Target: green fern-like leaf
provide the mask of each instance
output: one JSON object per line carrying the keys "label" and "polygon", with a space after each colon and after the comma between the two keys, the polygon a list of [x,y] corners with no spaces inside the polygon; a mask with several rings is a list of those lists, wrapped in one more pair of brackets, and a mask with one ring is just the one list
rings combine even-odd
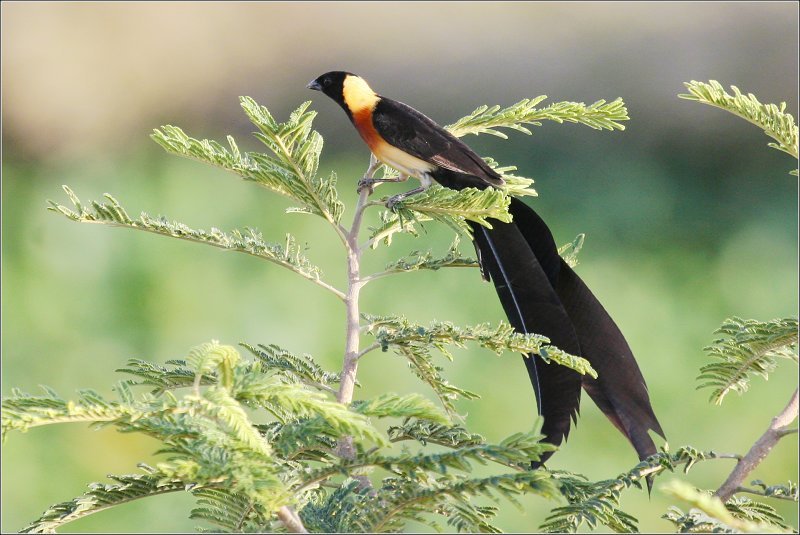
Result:
{"label": "green fern-like leaf", "polygon": [[107,400],[93,390],[81,390],[76,401],[63,399],[51,389],[42,386],[45,395],[35,396],[14,389],[10,397],[4,398],[2,402],[2,435],[4,441],[9,431],[25,432],[31,428],[46,425],[81,422],[95,424],[119,423],[138,420],[155,407],[144,404],[129,403]]}
{"label": "green fern-like leaf", "polygon": [[675,527],[678,533],[700,534],[701,533],[738,533],[738,531],[712,518],[699,510],[692,510],[685,514],[680,508],[674,506],[670,506],[662,518],[672,523]]}
{"label": "green fern-like leaf", "polygon": [[228,136],[230,151],[215,141],[195,139],[184,133],[180,128],[168,125],[154,131],[151,138],[169,152],[199,160],[233,172],[247,180],[253,181],[279,194],[289,197],[301,204],[301,210],[321,216],[337,225],[345,209],[335,190],[336,180],[335,174],[326,179],[317,176],[319,157],[322,147],[322,137],[310,127],[316,113],[307,111],[311,101],[302,104],[298,109],[291,113],[288,121],[283,123],[276,121],[266,107],[259,105],[250,97],[241,97],[240,102],[246,114],[260,131],[254,135],[267,146],[273,155],[251,152],[241,153],[232,137]]}
{"label": "green fern-like leaf", "polygon": [[263,507],[244,494],[235,493],[225,489],[204,488],[193,491],[193,495],[197,498],[197,505],[191,512],[189,518],[202,520],[217,527],[212,531],[216,533],[222,532],[237,533],[252,533],[263,532],[263,527],[269,522],[269,516],[265,514]]}
{"label": "green fern-like leaf", "polygon": [[396,442],[408,440],[414,440],[423,445],[435,444],[451,448],[458,448],[486,443],[483,436],[469,432],[465,427],[443,425],[424,420],[411,420],[403,423],[403,425],[390,427],[387,432],[391,441]]}
{"label": "green fern-like leaf", "polygon": [[578,264],[577,256],[583,246],[585,237],[585,234],[579,234],[572,242],[562,246],[558,249],[558,253],[570,267],[575,268]]}
{"label": "green fern-like leaf", "polygon": [[204,375],[213,371],[217,372],[219,380],[226,390],[230,390],[233,384],[233,368],[239,361],[241,357],[236,349],[230,346],[221,345],[216,341],[203,344],[192,349],[186,358],[186,362],[195,372],[196,377],[194,383],[195,387],[198,388]]}
{"label": "green fern-like leaf", "polygon": [[[440,515],[458,529],[464,530],[471,526],[470,531],[497,532],[497,528],[488,523],[495,508],[476,508],[470,501],[471,497],[486,496],[494,499],[503,497],[516,504],[516,496],[526,493],[535,493],[551,498],[557,495],[556,488],[547,474],[541,471],[533,472],[525,468],[531,459],[553,448],[549,445],[540,443],[541,436],[534,432],[511,436],[500,444],[472,444],[441,453],[404,454],[399,456],[388,457],[373,453],[366,453],[356,460],[304,472],[300,488],[311,488],[316,484],[338,474],[349,475],[367,468],[379,468],[390,472],[392,476],[384,479],[378,487],[368,491],[351,480],[347,480],[325,500],[311,499],[309,510],[303,509],[300,514],[309,525],[325,526],[326,531],[351,532],[374,532],[397,531],[409,521],[421,522],[436,527],[430,515]],[[483,477],[471,477],[472,465],[476,462],[480,464],[494,463],[515,468],[514,473]]]}
{"label": "green fern-like leaf", "polygon": [[502,531],[489,522],[495,517],[498,508],[490,506],[477,506],[465,501],[457,501],[453,500],[453,503],[446,503],[441,506],[441,513],[447,520],[447,525],[452,526],[458,533],[502,533]]}
{"label": "green fern-like leaf", "polygon": [[761,128],[766,134],[777,142],[769,143],[770,147],[782,151],[798,159],[798,127],[793,116],[785,112],[786,103],[782,102],[779,106],[772,104],[763,104],[751,93],[745,95],[735,86],[731,86],[734,95],[728,94],[720,83],[711,79],[709,83],[694,81],[685,84],[690,94],[682,94],[678,97],[718,107],[742,118]]}
{"label": "green fern-like leaf", "polygon": [[286,350],[275,345],[262,345],[255,346],[244,344],[240,344],[258,358],[265,370],[278,373],[295,382],[302,382],[307,385],[328,392],[337,392],[332,386],[340,381],[340,374],[326,371],[319,366],[310,355],[305,354],[301,357],[293,354]]}
{"label": "green fern-like leaf", "polygon": [[782,531],[790,531],[790,527],[786,523],[784,519],[774,508],[767,504],[753,500],[749,498],[740,496],[736,496],[724,504],[726,508],[735,519],[742,520],[762,524],[770,525],[777,528]]}
{"label": "green fern-like leaf", "polygon": [[690,532],[706,532],[710,530],[714,532],[763,533],[791,533],[782,517],[771,506],[742,497],[734,497],[724,505],[720,499],[708,492],[701,491],[682,481],[674,480],[661,487],[663,491],[688,503],[701,511],[703,515],[692,513],[685,515],[678,508],[672,508],[664,517]]}
{"label": "green fern-like leaf", "polygon": [[302,461],[309,461],[333,463],[335,458],[336,439],[340,434],[321,417],[300,418],[288,423],[274,422],[256,425],[258,430],[280,455],[284,459],[297,462]]}
{"label": "green fern-like leaf", "polygon": [[449,416],[454,417],[457,413],[454,401],[459,398],[469,400],[478,399],[480,395],[452,384],[441,374],[442,368],[434,364],[432,356],[426,348],[407,346],[395,346],[395,352],[406,359],[410,368],[417,377],[431,388]]}
{"label": "green fern-like leaf", "polygon": [[561,471],[552,472],[552,476],[559,487],[561,493],[567,500],[569,504],[553,509],[539,529],[544,532],[553,533],[575,533],[584,526],[594,528],[605,526],[612,531],[621,533],[634,532],[638,530],[636,518],[620,509],[620,498],[622,491],[633,487],[640,488],[643,480],[667,472],[674,472],[681,464],[685,473],[697,463],[704,460],[718,458],[714,452],[704,452],[686,445],[673,453],[661,452],[639,463],[631,470],[620,475],[614,479],[595,482],[590,482],[583,476]]}
{"label": "green fern-like leaf", "polygon": [[[418,236],[417,224],[432,220],[432,218],[421,214],[413,214],[413,218],[402,218],[398,213],[387,211],[378,212],[379,222],[378,226],[369,228],[370,232],[370,237],[366,244],[373,249],[381,243],[387,246],[391,245],[392,239],[394,235],[400,232],[404,232],[414,236]],[[458,226],[456,232],[459,233],[463,232],[463,228]]]}
{"label": "green fern-like leaf", "polygon": [[[367,506],[361,523],[368,527],[367,532],[378,533],[397,530],[409,520],[420,520],[423,515],[432,511],[451,512],[452,508],[446,507],[454,502],[470,507],[469,497],[486,496],[496,500],[499,496],[518,505],[516,497],[523,494],[536,494],[553,499],[558,493],[547,475],[537,471],[527,471],[480,478],[464,477],[456,475],[448,475],[424,480],[422,486],[397,479],[384,480],[384,484],[372,500],[383,507]],[[497,528],[493,526],[486,531],[497,532]]]}
{"label": "green fern-like leaf", "polygon": [[505,222],[511,222],[511,217],[507,210],[511,199],[503,190],[491,188],[481,190],[474,188],[466,188],[462,190],[455,190],[434,184],[422,192],[402,200],[395,206],[394,210],[399,218],[414,219],[415,213],[420,213],[430,218],[447,224],[457,230],[469,233],[469,227],[464,224],[463,220],[469,220],[491,228],[491,224],[487,219],[492,218]]}
{"label": "green fern-like leaf", "polygon": [[212,419],[221,426],[223,431],[239,442],[248,449],[266,458],[270,458],[272,454],[271,446],[266,442],[251,422],[246,412],[240,403],[231,394],[227,389],[213,386],[206,389],[202,396],[187,396],[178,405],[178,413],[183,413],[201,415],[207,418]]}
{"label": "green fern-like leaf", "polygon": [[547,345],[547,339],[537,335],[516,333],[510,325],[503,323],[493,329],[486,325],[459,328],[448,322],[434,322],[428,327],[411,323],[403,317],[386,316],[388,317],[365,316],[368,322],[366,332],[375,336],[377,343],[384,352],[391,347],[397,354],[406,358],[411,368],[418,377],[432,388],[449,415],[456,413],[453,401],[458,398],[475,399],[477,394],[456,387],[443,378],[440,367],[434,364],[431,352],[433,347],[452,361],[452,356],[446,345],[465,347],[466,342],[474,342],[498,354],[509,351],[526,354],[535,353],[548,362],[553,361],[592,376],[597,375],[585,359],[568,354],[553,346]]}
{"label": "green fern-like leaf", "polygon": [[585,359],[568,354],[548,344],[547,338],[539,335],[518,333],[507,322],[501,322],[495,329],[486,324],[463,327],[458,327],[449,322],[434,322],[428,327],[412,323],[403,317],[389,316],[384,317],[372,316],[365,316],[368,322],[367,333],[373,334],[383,350],[387,350],[391,346],[422,349],[433,346],[452,361],[452,356],[446,348],[447,344],[464,348],[467,342],[474,342],[498,355],[506,351],[525,354],[534,353],[547,360],[572,368],[582,374],[588,374],[596,378],[596,373]]}
{"label": "green fern-like leaf", "polygon": [[469,134],[488,134],[507,139],[506,135],[496,128],[508,128],[527,134],[533,133],[525,125],[540,126],[542,120],[550,120],[559,123],[567,122],[583,124],[595,129],[624,130],[624,126],[619,122],[629,120],[623,101],[619,98],[609,103],[601,99],[588,107],[584,103],[568,102],[559,102],[540,108],[536,107],[548,97],[540,96],[532,99],[525,99],[511,106],[504,108],[497,106],[481,106],[465,117],[453,124],[446,127],[450,132],[459,137]]}
{"label": "green fern-like leaf", "polygon": [[291,270],[307,279],[332,291],[338,295],[343,296],[341,292],[323,282],[320,270],[303,255],[294,237],[287,233],[284,245],[264,242],[259,231],[251,229],[234,230],[227,234],[213,227],[210,231],[200,229],[193,229],[182,223],[169,220],[162,216],[155,218],[143,212],[138,219],[131,219],[120,203],[109,194],[105,194],[106,203],[91,201],[92,210],[85,207],[70,188],[62,186],[73,204],[72,209],[49,200],[50,210],[59,213],[76,222],[97,223],[141,230],[161,235],[243,253],[265,260]]}
{"label": "green fern-like leaf", "polygon": [[[266,379],[262,381],[249,381],[246,387],[236,392],[236,398],[253,406],[263,407],[277,415],[290,414],[294,418],[302,417],[307,418],[319,417],[323,419],[342,436],[353,436],[357,438],[370,440],[380,445],[388,445],[387,439],[370,422],[367,417],[338,402],[330,400],[322,393],[312,390],[300,384],[286,384]],[[273,408],[277,406],[282,410],[276,413]]]}
{"label": "green fern-like leaf", "polygon": [[758,479],[751,482],[751,485],[758,487],[760,490],[756,492],[754,489],[746,489],[747,492],[757,493],[766,497],[789,500],[791,501],[798,502],[800,497],[798,493],[798,487],[797,483],[790,481],[785,485],[769,485]]}
{"label": "green fern-like leaf", "polygon": [[24,533],[55,533],[56,529],[70,522],[121,504],[128,503],[135,500],[172,492],[188,490],[186,483],[178,480],[166,480],[157,470],[147,467],[142,467],[147,469],[147,473],[130,475],[108,476],[115,483],[93,483],[89,485],[89,491],[78,498],[51,506],[41,517],[21,530]]}
{"label": "green fern-like leaf", "polygon": [[435,258],[430,251],[423,253],[418,251],[414,251],[406,257],[391,263],[386,266],[385,274],[423,270],[436,270],[447,267],[478,267],[477,260],[470,258],[464,258],[459,250],[460,237],[457,234],[444,257],[439,258]]}
{"label": "green fern-like leaf", "polygon": [[439,410],[430,400],[418,394],[400,395],[392,393],[384,393],[376,397],[368,400],[354,402],[351,407],[354,411],[367,416],[380,417],[411,418],[423,419],[431,422],[446,425],[451,423],[447,415]]}
{"label": "green fern-like leaf", "polygon": [[798,322],[796,318],[779,319],[766,322],[762,322],[735,317],[726,320],[714,334],[723,335],[714,341],[712,345],[705,348],[708,355],[718,361],[702,367],[698,380],[703,381],[697,388],[714,388],[710,400],[720,405],[726,394],[732,391],[740,393],[747,392],[751,375],[758,375],[766,379],[777,365],[777,358],[785,358],[797,362]]}
{"label": "green fern-like leaf", "polygon": [[[156,388],[150,393],[157,396],[162,394],[168,390],[173,390],[177,388],[192,386],[197,378],[196,372],[189,368],[183,360],[167,361],[164,366],[139,359],[129,359],[124,368],[117,369],[116,371],[129,374],[139,379],[130,383],[134,385],[150,385]],[[214,384],[218,381],[215,373],[204,374],[200,379],[199,384],[204,385]]]}

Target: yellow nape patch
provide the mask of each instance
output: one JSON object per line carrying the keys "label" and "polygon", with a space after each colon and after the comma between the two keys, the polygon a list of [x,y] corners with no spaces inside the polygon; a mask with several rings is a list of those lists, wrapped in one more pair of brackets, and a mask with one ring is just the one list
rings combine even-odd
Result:
{"label": "yellow nape patch", "polygon": [[343,99],[352,114],[365,109],[372,110],[378,102],[379,98],[376,94],[362,78],[352,75],[347,75],[343,84]]}

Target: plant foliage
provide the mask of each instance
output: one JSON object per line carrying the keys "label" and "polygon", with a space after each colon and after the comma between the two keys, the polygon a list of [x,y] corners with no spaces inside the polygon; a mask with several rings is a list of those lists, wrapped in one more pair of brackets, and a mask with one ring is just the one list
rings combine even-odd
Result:
{"label": "plant foliage", "polygon": [[788,533],[792,532],[778,513],[771,506],[742,497],[735,497],[723,505],[722,501],[706,492],[702,492],[685,482],[675,480],[662,487],[664,491],[692,505],[696,509],[685,514],[678,507],[673,507],[662,517],[673,523],[680,533]]}
{"label": "plant foliage", "polygon": [[317,175],[319,159],[323,144],[322,136],[311,128],[316,112],[307,111],[310,101],[304,103],[290,114],[289,120],[283,123],[278,122],[264,106],[259,105],[250,97],[241,97],[240,104],[258,131],[254,136],[269,149],[270,153],[241,152],[231,136],[227,137],[229,149],[212,140],[191,138],[178,127],[168,125],[154,131],[151,137],[168,152],[214,165],[235,173],[246,180],[253,181],[275,192],[288,197],[302,205],[298,210],[319,215],[333,223],[338,223],[344,211],[344,204],[338,199],[335,174],[325,179]]}
{"label": "plant foliage", "polygon": [[286,235],[283,244],[265,242],[260,232],[254,229],[234,230],[227,234],[214,227],[209,231],[201,229],[193,229],[185,224],[170,220],[163,216],[153,217],[143,211],[137,219],[132,219],[117,199],[109,194],[105,194],[106,202],[90,201],[88,209],[68,186],[62,186],[72,204],[72,208],[50,201],[49,209],[77,222],[103,224],[145,231],[160,235],[244,253],[273,263],[291,270],[309,280],[335,292],[340,293],[322,280],[322,274],[319,268],[311,263],[302,253],[302,249],[291,234]]}
{"label": "plant foliage", "polygon": [[[636,532],[638,519],[620,508],[621,492],[681,466],[686,473],[695,463],[727,456],[686,447],[652,456],[616,478],[592,483],[576,473],[530,469],[530,463],[555,448],[541,441],[540,426],[493,443],[468,429],[456,411],[455,399],[476,399],[479,395],[451,384],[435,360],[435,351],[452,361],[451,347],[464,348],[469,341],[496,354],[520,353],[597,377],[587,361],[552,346],[544,336],[518,334],[506,323],[461,327],[438,321],[426,326],[401,317],[351,313],[353,331],[375,339],[366,349],[345,356],[354,362],[376,349],[391,350],[406,359],[412,372],[431,388],[440,405],[419,394],[384,392],[341,401],[348,373],[325,370],[309,355],[297,355],[272,344],[240,344],[250,355],[215,341],[199,345],[184,356],[159,363],[133,358],[122,369],[113,400],[87,389],[68,401],[46,386],[37,396],[16,390],[2,401],[2,437],[43,425],[78,422],[146,435],[160,442],[156,466],[140,464],[136,473],[109,476],[110,482],[92,484],[84,495],[52,506],[23,532],[52,532],[70,522],[123,503],[170,492],[189,492],[197,501],[189,516],[202,522],[204,530],[218,532],[396,532],[414,523],[461,532],[500,532],[493,522],[498,507],[484,503],[503,499],[516,504],[524,493],[562,502],[540,526],[544,532],[570,532],[602,526],[616,532]],[[351,230],[341,225],[344,208],[336,188],[336,175],[318,175],[322,136],[311,128],[314,115],[306,101],[282,123],[249,97],[241,97],[241,104],[268,153],[243,152],[229,135],[226,147],[216,141],[193,138],[174,125],[157,128],[151,137],[168,152],[220,167],[292,200],[298,206],[288,211],[315,214],[329,223],[352,259],[380,243],[388,245],[398,231],[416,235],[421,223],[435,221],[455,229],[456,237],[443,258],[419,250],[387,265],[384,271],[349,281],[348,293],[329,284],[289,234],[281,244],[265,242],[257,230],[207,231],[144,213],[133,219],[112,195],[86,205],[65,185],[72,207],[50,202],[50,209],[73,221],[125,227],[244,253],[293,271],[338,296],[353,313],[352,286],[397,273],[478,265],[459,251],[459,233],[469,234],[468,220],[490,227],[492,219],[508,221],[510,196],[534,195],[532,180],[510,174],[516,168],[485,159],[506,181],[504,189],[453,191],[436,185],[380,213],[367,241],[356,244],[363,209],[384,203],[368,202],[362,193]],[[720,361],[701,370],[718,403],[729,390],[745,391],[749,374],[768,374],[778,356],[796,360],[797,319],[760,323],[735,318],[725,323],[709,353]],[[579,123],[598,129],[621,130],[628,115],[621,99],[591,104],[564,102],[538,107],[546,97],[536,97],[505,108],[483,106],[448,127],[456,136],[486,134],[506,138],[503,128],[527,133],[544,120]],[[672,485],[673,493],[703,510],[702,516],[673,509],[665,516],[682,530],[786,529],[785,521],[770,507],[739,496],[721,508],[696,490]],[[797,156],[797,128],[778,107],[761,105],[752,95],[731,97],[715,86],[692,83],[689,97],[733,110],[760,126],[779,143],[771,145]],[[756,480],[746,492],[779,499],[797,499],[797,484],[768,486]],[[584,235],[558,250],[568,264],[575,266]],[[384,166],[383,178],[398,175]]]}
{"label": "plant foliage", "polygon": [[[119,371],[128,377],[116,385],[116,398],[108,399],[91,390],[80,391],[76,400],[65,400],[47,387],[39,396],[15,391],[3,401],[2,434],[55,423],[80,422],[148,435],[159,441],[161,461],[154,466],[140,465],[138,473],[110,476],[111,483],[93,483],[85,495],[53,506],[25,530],[50,532],[71,521],[119,504],[168,492],[190,492],[198,502],[191,515],[217,532],[284,531],[299,525],[315,531],[398,531],[410,521],[439,525],[438,518],[457,531],[498,532],[492,522],[497,508],[472,501],[477,497],[515,499],[527,492],[553,499],[559,496],[560,480],[543,470],[531,471],[529,463],[554,447],[540,443],[538,428],[493,443],[453,422],[455,397],[474,399],[477,395],[448,383],[432,356],[433,348],[452,360],[448,346],[463,347],[471,341],[499,355],[506,351],[528,354],[596,376],[586,360],[561,352],[541,336],[517,334],[508,324],[459,327],[444,321],[424,327],[400,317],[363,316],[362,331],[376,342],[358,355],[362,357],[372,349],[390,349],[407,358],[412,371],[432,388],[443,409],[422,395],[387,393],[339,403],[342,374],[322,369],[309,354],[300,356],[271,344],[241,344],[251,355],[245,359],[236,348],[213,341],[193,348],[186,356],[159,363],[133,358]],[[240,101],[267,153],[242,152],[230,135],[225,146],[213,140],[193,138],[175,125],[157,128],[151,137],[168,152],[220,167],[292,200],[298,206],[288,211],[314,214],[328,221],[346,246],[359,231],[342,227],[343,206],[336,189],[336,177],[317,174],[323,138],[311,128],[314,115],[305,102],[282,123],[249,97]],[[395,232],[415,233],[420,222],[443,222],[458,232],[444,258],[417,251],[362,279],[363,283],[390,274],[448,267],[475,267],[478,262],[460,255],[458,233],[468,233],[467,219],[489,227],[492,219],[511,221],[507,211],[511,195],[533,195],[532,180],[510,174],[516,169],[485,159],[507,182],[503,189],[453,191],[436,185],[381,213],[366,247],[389,242]],[[320,270],[302,253],[291,234],[281,244],[265,242],[258,230],[197,230],[183,223],[142,213],[135,218],[112,196],[85,204],[65,185],[71,206],[50,202],[50,209],[74,221],[130,228],[244,253],[291,270],[347,301],[345,293],[324,281]],[[481,108],[452,127],[456,135],[488,133],[505,137],[497,128],[509,128],[531,133],[525,126],[544,120],[579,122],[598,128],[620,128],[627,115],[621,101],[591,105],[561,103],[538,109],[539,97],[508,107]],[[574,259],[582,241],[581,237],[563,251]],[[351,443],[354,453],[346,456],[339,450],[343,443]],[[491,473],[474,474],[476,465],[492,466]],[[255,423],[257,413],[269,421]]]}
{"label": "plant foliage", "polygon": [[490,134],[504,139],[508,137],[496,128],[508,128],[531,135],[532,131],[522,125],[540,126],[542,120],[550,120],[559,123],[569,122],[583,124],[595,129],[624,130],[624,125],[619,123],[629,119],[624,103],[619,98],[609,103],[604,100],[600,100],[588,106],[583,103],[569,102],[559,102],[540,108],[536,107],[548,97],[540,96],[532,99],[525,99],[505,108],[498,106],[481,106],[455,123],[445,127],[458,137],[468,134]]}
{"label": "plant foliage", "polygon": [[541,532],[556,533],[575,533],[584,526],[594,529],[603,526],[617,533],[638,532],[637,519],[620,509],[620,497],[623,490],[633,487],[641,488],[642,480],[659,475],[667,471],[671,472],[682,465],[685,474],[698,462],[718,458],[715,452],[704,452],[687,446],[679,449],[672,455],[665,451],[652,456],[625,473],[614,479],[595,482],[588,482],[585,477],[567,472],[554,472],[553,476],[559,484],[561,492],[568,502],[567,506],[557,507],[539,528]]}
{"label": "plant foliage", "polygon": [[[721,84],[712,79],[708,83],[695,81],[684,83],[690,94],[680,94],[680,98],[697,101],[720,108],[736,115],[761,128],[767,135],[776,141],[767,145],[786,153],[797,159],[798,155],[798,127],[793,116],[785,112],[787,103],[781,102],[780,106],[773,104],[763,104],[751,93],[745,95],[735,86],[731,86],[734,95],[727,93]],[[791,173],[797,175],[796,169]]]}
{"label": "plant foliage", "polygon": [[777,359],[782,358],[798,361],[797,349],[798,339],[798,322],[796,318],[777,319],[767,322],[762,322],[734,317],[726,320],[715,333],[721,336],[705,349],[709,356],[716,361],[702,367],[698,379],[704,382],[697,388],[713,388],[710,400],[719,406],[727,393],[734,391],[740,394],[747,392],[751,375],[757,375],[767,379],[769,375],[777,366]]}

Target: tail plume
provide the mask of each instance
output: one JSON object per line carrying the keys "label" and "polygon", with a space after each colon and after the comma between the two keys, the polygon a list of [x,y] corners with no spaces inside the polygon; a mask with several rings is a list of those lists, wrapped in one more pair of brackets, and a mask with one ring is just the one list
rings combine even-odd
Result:
{"label": "tail plume", "polygon": [[[510,209],[513,219],[510,224],[492,220],[493,229],[471,223],[475,243],[484,276],[493,282],[510,323],[519,332],[540,334],[548,337],[552,344],[567,352],[586,358],[598,373],[596,380],[562,366],[547,363],[531,354],[523,358],[536,396],[539,412],[544,418],[543,432],[546,442],[558,445],[567,438],[572,422],[576,421],[579,410],[581,385],[609,419],[634,446],[641,460],[658,451],[648,431],[653,430],[664,438],[664,433],[653,411],[643,376],[623,335],[608,313],[576,273],[560,258],[550,230],[534,210],[518,199],[512,197]],[[548,455],[533,466],[547,461]]]}

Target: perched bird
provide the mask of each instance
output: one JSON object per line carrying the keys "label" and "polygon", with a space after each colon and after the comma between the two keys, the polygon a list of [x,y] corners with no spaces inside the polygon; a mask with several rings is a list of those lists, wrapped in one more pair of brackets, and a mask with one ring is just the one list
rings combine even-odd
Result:
{"label": "perched bird", "polygon": [[[470,222],[483,278],[492,280],[510,323],[518,332],[543,334],[558,348],[587,359],[598,373],[597,379],[530,355],[524,361],[535,393],[539,413],[544,417],[543,430],[546,442],[558,445],[567,437],[572,422],[577,420],[582,387],[614,425],[632,444],[641,460],[658,452],[648,430],[664,435],[651,406],[645,381],[626,341],[616,324],[585,284],[560,256],[549,228],[533,209],[518,199],[512,198],[509,210],[513,217],[511,224],[492,220],[492,229]],[[308,84],[307,88],[323,92],[342,107],[360,135],[378,160],[400,171],[402,180],[410,176],[420,179],[421,187],[391,198],[392,203],[423,190],[435,182],[451,189],[501,187],[504,183],[502,177],[464,143],[429,118],[413,108],[375,93],[361,77],[347,72],[336,71],[323,74]],[[532,466],[537,467],[548,459],[549,453]]]}

